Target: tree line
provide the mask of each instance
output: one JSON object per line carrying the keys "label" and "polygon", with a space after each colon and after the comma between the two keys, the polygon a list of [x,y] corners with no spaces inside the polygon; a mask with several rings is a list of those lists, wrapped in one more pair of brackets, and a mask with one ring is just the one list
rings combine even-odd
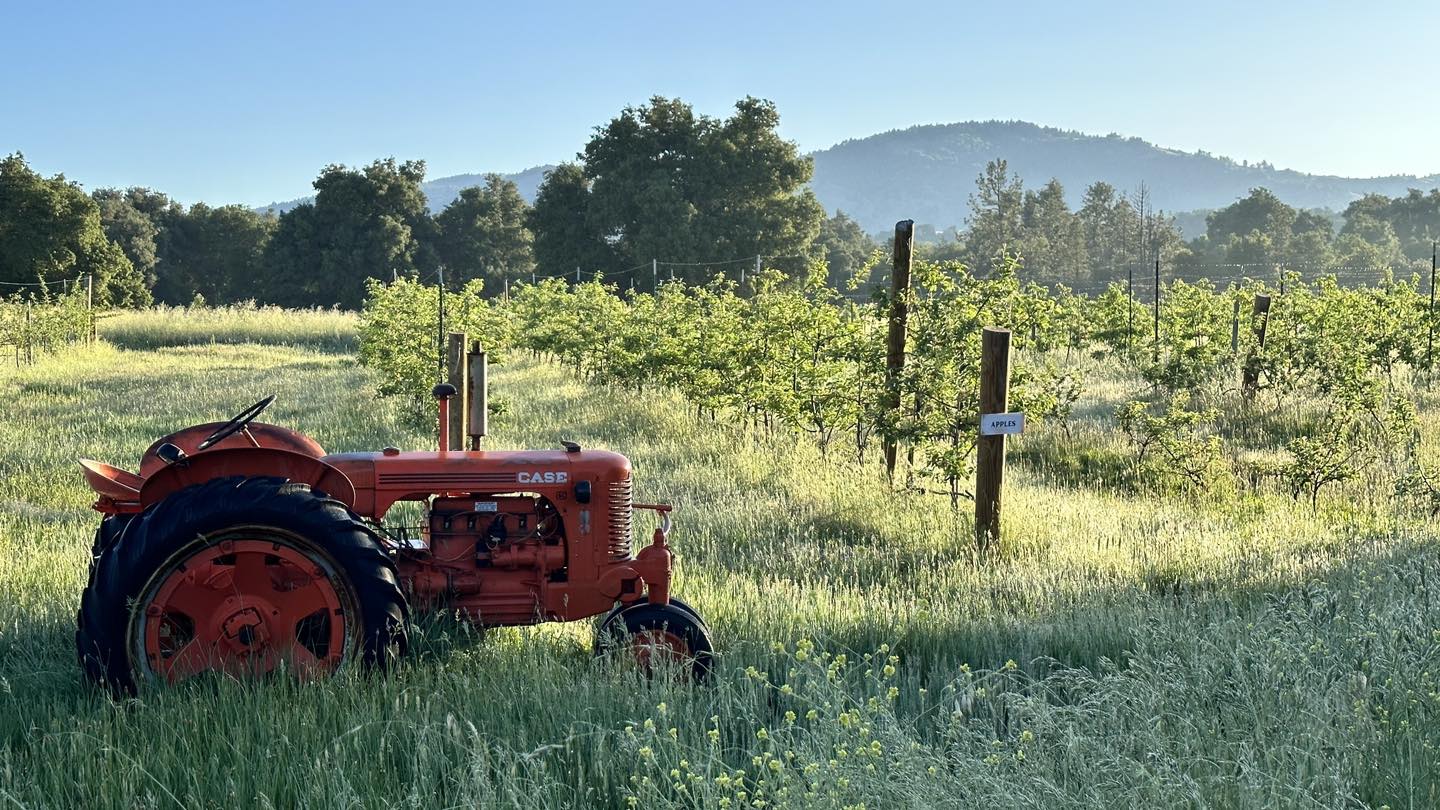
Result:
{"label": "tree line", "polygon": [[[493,174],[432,216],[423,193],[425,163],[386,158],[362,167],[325,166],[314,181],[315,197],[278,216],[237,205],[182,204],[149,188],[83,190],[60,175],[42,178],[18,152],[0,161],[0,284],[31,284],[92,276],[100,305],[260,302],[288,306],[361,307],[366,279],[433,278],[441,268],[453,289],[477,280],[486,295],[496,295],[515,280],[596,273],[651,292],[660,278],[645,271],[654,259],[666,263],[665,277],[698,283],[753,256],[800,283],[812,261],[824,259],[830,286],[885,282],[887,269],[873,258],[886,235],[871,236],[841,211],[829,217],[809,189],[812,161],[778,134],[779,114],[772,102],[743,98],[725,119],[698,114],[682,100],[657,97],[626,109],[595,132],[574,161],[549,171],[532,206],[511,182]],[[1440,192],[1364,196],[1339,215],[1291,208],[1264,188],[1208,216],[1205,235],[1185,241],[1173,217],[1155,210],[1144,187],[1126,193],[1103,181],[1091,184],[1073,211],[1058,180],[1030,190],[997,159],[978,176],[964,230],[920,249],[932,261],[958,260],[984,273],[1013,256],[1025,281],[1100,287],[1159,260],[1189,278],[1224,276],[1225,265],[1394,268],[1425,258],[1440,228]]]}
{"label": "tree line", "polygon": [[1308,276],[1340,271],[1369,273],[1368,280],[1378,280],[1381,270],[1403,272],[1428,265],[1435,241],[1440,235],[1440,191],[1413,190],[1400,198],[1371,193],[1353,202],[1342,212],[1296,209],[1265,188],[1255,188],[1245,197],[1205,215],[1205,233],[1187,241],[1180,232],[1174,216],[1154,211],[1145,186],[1126,193],[1101,180],[1087,187],[1078,210],[1067,206],[1065,189],[1054,178],[1035,191],[1024,188],[1022,180],[1010,173],[1005,160],[994,160],[980,174],[969,203],[968,229],[921,245],[921,254],[933,260],[959,260],[974,268],[989,268],[1008,254],[1018,255],[1024,278],[1097,291],[1138,271],[1143,279],[1152,263],[1159,259],[1171,276],[1227,282],[1247,277],[1268,278],[1286,270],[1307,271]]}

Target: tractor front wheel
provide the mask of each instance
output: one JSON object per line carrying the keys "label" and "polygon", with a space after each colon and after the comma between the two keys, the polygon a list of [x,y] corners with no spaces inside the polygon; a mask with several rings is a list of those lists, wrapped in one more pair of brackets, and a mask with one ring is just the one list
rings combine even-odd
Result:
{"label": "tractor front wheel", "polygon": [[271,478],[223,478],[182,490],[144,512],[99,556],[81,603],[76,645],[85,673],[119,693],[133,693],[140,683],[174,683],[205,672],[254,677],[285,668],[302,677],[323,677],[356,660],[382,666],[404,651],[408,614],[393,565],[372,530],[341,504],[305,486]]}
{"label": "tractor front wheel", "polygon": [[687,672],[697,681],[708,679],[713,663],[713,645],[706,626],[693,611],[675,606],[639,603],[624,609],[603,623],[597,638],[596,655],[620,658],[628,657],[648,677],[669,666]]}

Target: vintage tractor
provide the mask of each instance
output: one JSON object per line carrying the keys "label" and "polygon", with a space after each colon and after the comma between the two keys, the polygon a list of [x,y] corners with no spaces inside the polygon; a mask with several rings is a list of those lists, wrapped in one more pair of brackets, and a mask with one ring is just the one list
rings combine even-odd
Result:
{"label": "vintage tractor", "polygon": [[[712,645],[706,625],[693,610],[669,594],[673,556],[667,544],[670,506],[632,503],[631,467],[625,456],[568,443],[554,451],[398,451],[326,454],[315,441],[295,431],[254,421],[275,399],[271,395],[226,422],[196,425],[163,437],[144,453],[137,474],[91,460],[80,461],[104,518],[96,534],[89,580],[78,611],[76,641],[81,664],[88,676],[122,694],[148,683],[173,683],[208,671],[242,676],[284,671],[315,678],[354,665],[384,666],[407,650],[411,609],[448,609],[484,627],[578,620],[604,614],[595,647],[654,672],[658,667],[703,678],[711,665]],[[661,521],[650,545],[632,553],[632,524],[635,511],[654,512]],[[420,503],[418,527],[387,527],[381,520],[398,502]],[[456,389],[437,385],[441,447],[447,447],[448,404]]]}

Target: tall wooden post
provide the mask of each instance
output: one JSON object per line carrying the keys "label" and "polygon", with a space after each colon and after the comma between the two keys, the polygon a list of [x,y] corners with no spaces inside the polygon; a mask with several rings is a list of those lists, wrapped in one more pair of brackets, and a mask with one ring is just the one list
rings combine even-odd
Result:
{"label": "tall wooden post", "polygon": [[[896,223],[893,254],[891,304],[888,321],[886,371],[886,389],[884,393],[883,408],[891,420],[898,420],[901,402],[900,379],[904,369],[907,320],[913,245],[913,220],[904,220]],[[893,483],[896,462],[897,442],[893,430],[886,430],[883,449],[887,475]]]}
{"label": "tall wooden post", "polygon": [[446,356],[447,374],[447,382],[455,387],[456,393],[452,399],[448,413],[448,426],[449,450],[464,450],[465,434],[465,422],[468,411],[468,367],[466,355],[467,339],[465,334],[453,332],[448,335]]}
{"label": "tall wooden post", "polygon": [[[977,549],[982,557],[999,542],[1001,529],[1001,511],[1006,443],[1006,435],[979,436],[977,447],[975,506],[975,522]],[[1011,332],[1006,329],[985,327],[982,334],[982,345],[979,398],[979,415],[1008,412],[1008,393]]]}
{"label": "tall wooden post", "polygon": [[467,392],[468,402],[468,423],[469,449],[478,451],[482,439],[488,434],[488,361],[487,354],[483,349],[479,340],[472,342],[467,359],[469,388]]}
{"label": "tall wooden post", "polygon": [[1268,323],[1268,314],[1272,303],[1269,295],[1257,294],[1254,298],[1252,309],[1252,326],[1256,341],[1256,347],[1252,349],[1245,363],[1242,380],[1242,395],[1246,401],[1253,399],[1258,385],[1259,361],[1258,352],[1263,349]]}

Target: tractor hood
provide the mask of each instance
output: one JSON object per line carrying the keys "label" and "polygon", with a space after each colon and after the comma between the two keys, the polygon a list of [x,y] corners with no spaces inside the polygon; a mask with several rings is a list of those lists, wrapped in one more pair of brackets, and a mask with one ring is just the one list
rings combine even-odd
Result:
{"label": "tractor hood", "polygon": [[617,453],[602,450],[442,451],[389,451],[330,454],[321,460],[343,472],[356,488],[355,511],[378,518],[397,501],[423,499],[434,493],[452,493],[518,491],[552,494],[569,491],[577,481],[618,482],[630,478],[629,460]]}

